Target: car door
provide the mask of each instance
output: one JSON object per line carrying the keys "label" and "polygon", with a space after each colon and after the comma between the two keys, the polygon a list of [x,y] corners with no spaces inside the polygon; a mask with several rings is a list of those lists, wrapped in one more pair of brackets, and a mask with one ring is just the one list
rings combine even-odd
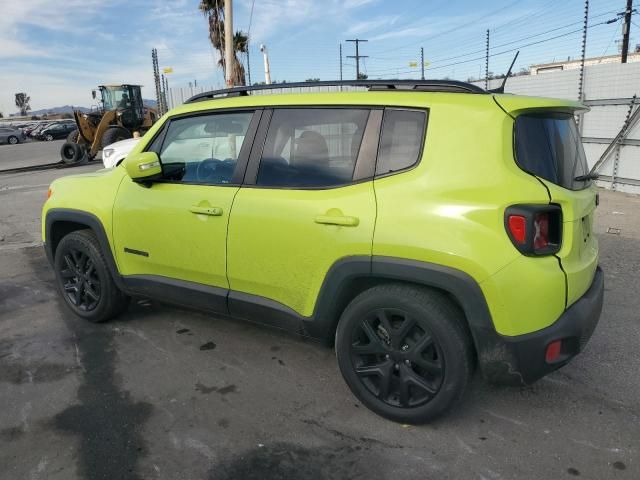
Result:
{"label": "car door", "polygon": [[255,131],[259,122],[260,112],[244,110],[192,115],[169,120],[167,125],[146,149],[158,152],[162,168],[162,177],[146,187],[125,177],[118,192],[113,211],[113,231],[118,269],[132,288],[154,289],[164,296],[161,285],[169,296],[179,290],[181,303],[191,303],[189,295],[212,293],[211,302],[226,310],[226,294],[228,287],[226,271],[226,240],[228,219],[234,197],[242,180]]}
{"label": "car door", "polygon": [[247,308],[253,302],[258,305],[266,299],[284,306],[303,316],[312,316],[316,299],[326,274],[334,263],[348,256],[370,256],[376,209],[372,182],[382,111],[365,107],[343,108],[302,108],[294,107],[265,111],[249,164],[244,184],[236,196],[230,221],[228,243],[229,309],[233,315],[246,316]]}

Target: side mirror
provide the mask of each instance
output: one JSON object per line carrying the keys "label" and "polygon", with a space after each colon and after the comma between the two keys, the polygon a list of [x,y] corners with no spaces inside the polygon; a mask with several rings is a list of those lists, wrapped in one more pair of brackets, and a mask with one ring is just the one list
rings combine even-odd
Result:
{"label": "side mirror", "polygon": [[96,90],[92,90],[92,98],[95,99],[96,99]]}
{"label": "side mirror", "polygon": [[123,163],[128,174],[133,181],[140,182],[150,181],[162,174],[161,164],[158,155],[154,152],[140,152],[142,153],[132,154],[126,157]]}

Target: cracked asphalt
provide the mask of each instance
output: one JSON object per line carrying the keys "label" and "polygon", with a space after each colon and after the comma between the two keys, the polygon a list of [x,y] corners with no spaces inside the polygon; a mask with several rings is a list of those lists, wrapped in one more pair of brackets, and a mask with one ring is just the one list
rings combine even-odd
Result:
{"label": "cracked asphalt", "polygon": [[[95,165],[75,169],[0,176],[0,479],[386,479],[631,479],[640,479],[640,294],[640,197],[603,191],[596,223],[606,284],[604,313],[587,350],[565,367],[528,388],[492,387],[476,375],[462,403],[445,417],[429,425],[414,427],[391,423],[372,414],[355,399],[341,379],[333,351],[312,342],[265,327],[136,299],[126,314],[111,323],[92,325],[72,315],[55,295],[52,273],[40,245],[40,210],[49,182],[58,175],[97,169]],[[57,155],[49,145],[41,144],[43,158]],[[0,164],[9,151],[0,146]]]}

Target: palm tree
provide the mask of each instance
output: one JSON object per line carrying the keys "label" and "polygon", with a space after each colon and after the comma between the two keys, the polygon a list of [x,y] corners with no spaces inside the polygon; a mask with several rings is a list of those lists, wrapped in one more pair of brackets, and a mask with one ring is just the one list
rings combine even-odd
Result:
{"label": "palm tree", "polygon": [[[218,63],[226,77],[224,34],[224,0],[200,0],[199,9],[208,20],[209,32],[209,37],[212,45],[220,53],[220,59]],[[244,32],[236,31],[233,38],[233,60],[231,78],[233,85],[245,85],[245,70],[237,55],[239,53],[247,53],[249,37]]]}

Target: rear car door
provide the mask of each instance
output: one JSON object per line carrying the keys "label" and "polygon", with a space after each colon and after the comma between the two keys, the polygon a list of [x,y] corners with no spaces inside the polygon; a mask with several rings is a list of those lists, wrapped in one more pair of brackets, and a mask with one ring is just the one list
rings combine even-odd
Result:
{"label": "rear car door", "polygon": [[312,315],[320,288],[330,267],[341,259],[351,256],[370,256],[376,211],[373,178],[382,110],[364,107],[330,108],[291,107],[265,111],[255,142],[244,183],[236,196],[230,221],[228,246],[229,306],[231,314],[248,317],[247,306],[270,301],[289,308],[299,315],[308,317]]}
{"label": "rear car door", "polygon": [[116,256],[120,273],[132,283],[168,283],[194,289],[206,286],[220,288],[220,301],[226,309],[226,291],[228,287],[226,272],[226,244],[228,219],[233,201],[243,177],[253,138],[262,112],[248,110],[198,114],[172,119],[146,149],[158,153],[162,166],[162,178],[146,186],[132,181],[127,177],[122,181],[114,206],[113,227]]}
{"label": "rear car door", "polygon": [[521,168],[537,176],[544,184],[548,190],[551,202],[561,207],[563,220],[561,249],[557,254],[566,277],[567,285],[567,306],[571,305],[586,292],[593,280],[598,262],[598,247],[597,240],[592,230],[596,206],[597,190],[590,180],[583,178],[589,173],[586,159],[578,129],[574,120],[573,114],[542,110],[520,115],[516,119],[515,136],[516,160]]}

